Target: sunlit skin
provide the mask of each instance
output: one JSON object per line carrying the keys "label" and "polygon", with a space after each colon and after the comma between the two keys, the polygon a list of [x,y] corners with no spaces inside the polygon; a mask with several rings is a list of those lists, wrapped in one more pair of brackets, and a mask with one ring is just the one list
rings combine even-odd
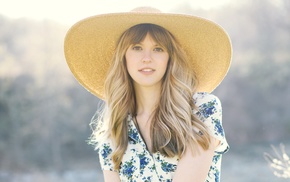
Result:
{"label": "sunlit skin", "polygon": [[148,33],[143,41],[137,44],[130,46],[126,52],[126,59],[127,69],[134,82],[134,87],[158,87],[160,90],[162,79],[166,71],[167,65],[169,58],[168,52],[154,41]]}

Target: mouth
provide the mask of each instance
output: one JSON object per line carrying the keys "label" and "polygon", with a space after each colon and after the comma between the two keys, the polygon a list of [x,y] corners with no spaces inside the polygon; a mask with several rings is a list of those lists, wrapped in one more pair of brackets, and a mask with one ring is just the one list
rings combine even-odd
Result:
{"label": "mouth", "polygon": [[151,72],[155,71],[155,69],[149,68],[142,68],[144,69],[140,69],[139,71],[144,72]]}

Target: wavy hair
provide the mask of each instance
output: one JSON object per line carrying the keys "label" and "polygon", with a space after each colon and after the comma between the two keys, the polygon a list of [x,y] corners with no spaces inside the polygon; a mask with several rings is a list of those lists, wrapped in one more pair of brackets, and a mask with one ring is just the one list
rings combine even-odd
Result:
{"label": "wavy hair", "polygon": [[137,107],[135,93],[132,79],[128,73],[126,65],[125,54],[130,45],[140,43],[149,34],[155,42],[165,48],[169,55],[169,59],[166,72],[163,78],[160,100],[153,114],[152,122],[150,128],[150,135],[152,140],[153,152],[159,152],[167,157],[182,156],[186,149],[190,148],[194,155],[197,153],[196,145],[200,145],[205,150],[209,148],[210,138],[205,125],[193,114],[193,110],[196,106],[192,97],[196,90],[197,82],[194,72],[189,65],[189,61],[185,53],[177,41],[171,33],[165,29],[157,25],[151,24],[140,24],[132,27],[123,33],[118,41],[114,56],[105,83],[105,106],[101,116],[97,120],[98,126],[94,129],[91,140],[96,143],[101,141],[105,138],[109,137],[114,147],[112,155],[112,159],[114,163],[114,169],[118,170],[128,144],[128,122],[127,120],[128,114],[136,115],[137,111]]}

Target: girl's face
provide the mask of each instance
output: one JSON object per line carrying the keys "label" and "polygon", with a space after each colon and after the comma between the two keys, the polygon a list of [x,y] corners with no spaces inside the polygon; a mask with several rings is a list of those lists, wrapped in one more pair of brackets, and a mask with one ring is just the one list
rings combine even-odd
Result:
{"label": "girl's face", "polygon": [[131,45],[127,50],[125,55],[127,68],[129,74],[133,80],[135,85],[146,87],[153,86],[161,86],[161,81],[166,71],[169,58],[169,55],[165,48],[159,45],[153,40],[149,34],[147,34],[143,41],[139,43]]}

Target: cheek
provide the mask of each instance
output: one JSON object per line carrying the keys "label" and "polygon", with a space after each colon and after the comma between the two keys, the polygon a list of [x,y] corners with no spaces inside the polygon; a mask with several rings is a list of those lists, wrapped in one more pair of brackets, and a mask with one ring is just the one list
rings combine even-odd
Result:
{"label": "cheek", "polygon": [[167,57],[164,57],[163,61],[164,60],[162,63],[162,66],[164,70],[165,71],[166,71],[169,63],[169,56],[165,56]]}
{"label": "cheek", "polygon": [[133,52],[127,51],[125,55],[125,59],[126,61],[127,67],[131,67],[134,63],[135,58],[136,60],[136,56],[133,54],[131,53]]}

